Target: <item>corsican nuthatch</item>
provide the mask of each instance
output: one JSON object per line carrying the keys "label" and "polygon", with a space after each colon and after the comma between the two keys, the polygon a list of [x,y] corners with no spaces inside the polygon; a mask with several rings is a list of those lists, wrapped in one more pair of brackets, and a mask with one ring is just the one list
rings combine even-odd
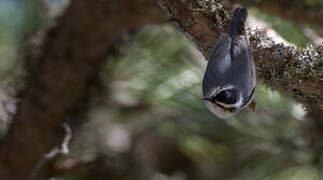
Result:
{"label": "corsican nuthatch", "polygon": [[229,34],[225,33],[221,34],[219,38],[216,40],[210,56],[204,77],[202,87],[204,101],[208,109],[221,119],[229,118],[243,109],[252,101],[256,83],[255,66],[250,51],[247,39],[245,35],[245,29],[244,24],[248,14],[246,9],[242,8],[236,8],[234,12],[233,19],[230,27]]}

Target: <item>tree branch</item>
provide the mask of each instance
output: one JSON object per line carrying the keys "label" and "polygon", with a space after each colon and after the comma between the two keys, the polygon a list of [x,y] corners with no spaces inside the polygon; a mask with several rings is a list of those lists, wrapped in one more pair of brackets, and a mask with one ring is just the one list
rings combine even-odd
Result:
{"label": "tree branch", "polygon": [[[8,133],[3,142],[0,149],[0,175],[1,179],[12,180],[25,180],[30,179],[30,174],[37,164],[43,159],[45,154],[62,144],[64,133],[62,126],[67,120],[72,113],[76,111],[80,104],[85,104],[88,97],[89,87],[95,82],[95,78],[107,50],[121,33],[126,30],[140,27],[145,24],[160,22],[160,12],[158,6],[150,0],[124,0],[120,1],[116,0],[107,1],[103,0],[72,0],[70,5],[63,16],[58,20],[58,25],[48,32],[47,37],[41,58],[36,70],[32,75],[23,94],[23,98],[18,105],[18,110],[14,118]],[[34,179],[43,179],[47,174],[42,172]]]}
{"label": "tree branch", "polygon": [[[265,84],[284,93],[285,94],[308,107],[317,107],[323,110],[323,45],[316,48],[310,47],[303,49],[278,44],[269,39],[260,31],[256,30],[249,33],[249,40],[257,68],[257,76],[261,78]],[[231,13],[221,4],[220,0],[181,1],[179,0],[156,0],[161,8],[168,17],[173,20],[178,27],[194,42],[205,57],[208,57],[211,48],[215,39],[225,28],[231,17]]]}

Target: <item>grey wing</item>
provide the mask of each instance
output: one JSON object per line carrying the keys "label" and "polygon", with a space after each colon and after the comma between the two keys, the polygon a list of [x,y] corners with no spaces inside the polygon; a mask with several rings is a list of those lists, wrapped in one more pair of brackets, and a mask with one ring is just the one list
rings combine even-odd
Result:
{"label": "grey wing", "polygon": [[231,39],[228,34],[221,34],[214,44],[214,46],[212,50],[205,73],[203,81],[203,92],[204,96],[206,95],[216,87],[222,86],[226,84],[223,80],[223,75],[231,65],[231,58],[230,54],[231,44]]}
{"label": "grey wing", "polygon": [[254,89],[255,83],[255,74],[254,63],[251,55],[250,52],[247,39],[243,36],[239,36],[233,40],[232,45],[231,53],[232,63],[232,67],[228,73],[225,75],[231,78],[232,82],[233,83],[237,85],[237,86],[241,91],[243,96],[247,97],[248,96],[249,96]]}

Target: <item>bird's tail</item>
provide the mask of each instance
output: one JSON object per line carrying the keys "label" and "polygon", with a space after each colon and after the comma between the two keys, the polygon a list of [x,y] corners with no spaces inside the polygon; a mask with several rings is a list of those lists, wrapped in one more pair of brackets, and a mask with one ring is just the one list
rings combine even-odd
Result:
{"label": "bird's tail", "polygon": [[232,22],[231,21],[230,32],[230,37],[233,39],[238,36],[240,35],[244,35],[245,33],[245,27],[244,25],[247,18],[248,14],[247,10],[244,8],[239,8],[239,7],[235,9]]}

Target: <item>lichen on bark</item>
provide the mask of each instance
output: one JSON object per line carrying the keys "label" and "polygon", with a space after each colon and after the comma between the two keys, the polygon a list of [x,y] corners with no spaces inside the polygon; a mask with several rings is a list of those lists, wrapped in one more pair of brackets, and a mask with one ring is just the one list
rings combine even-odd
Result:
{"label": "lichen on bark", "polygon": [[[309,108],[318,107],[323,111],[323,72],[322,45],[315,47],[310,45],[303,49],[274,42],[273,40],[268,38],[261,30],[250,30],[248,36],[250,45],[257,68],[257,76],[269,87],[276,89],[285,94]],[[189,20],[196,23],[188,28],[179,28],[190,38],[205,57],[208,57],[213,44],[218,35],[227,29],[229,23],[232,16],[231,9],[232,6],[223,6],[226,1],[218,0],[186,0],[185,2],[178,0],[173,1],[167,0],[155,0],[163,6],[162,10],[174,19],[180,24],[186,21],[188,16],[192,19]]]}

